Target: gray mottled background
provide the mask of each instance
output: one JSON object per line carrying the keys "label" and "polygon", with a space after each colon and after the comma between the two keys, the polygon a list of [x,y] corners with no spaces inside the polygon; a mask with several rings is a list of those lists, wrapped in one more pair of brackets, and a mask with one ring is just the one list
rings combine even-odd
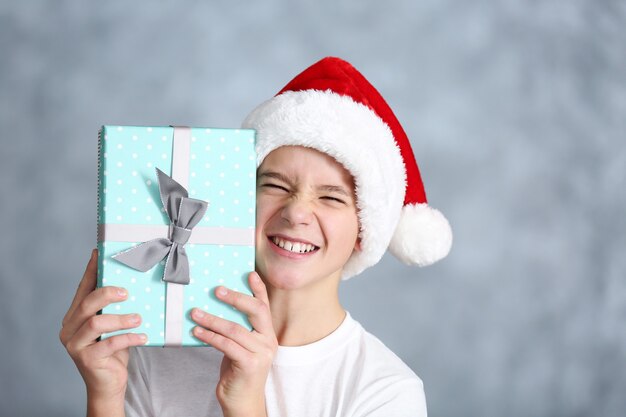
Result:
{"label": "gray mottled background", "polygon": [[96,239],[96,132],[101,124],[236,126],[255,105],[272,95],[297,72],[325,55],[340,55],[354,64],[384,93],[412,140],[431,204],[445,212],[454,227],[455,241],[451,256],[437,265],[419,270],[406,267],[391,257],[341,287],[345,303],[354,316],[402,357],[424,379],[430,416],[613,416],[626,416],[626,3],[618,1],[314,1],[104,1],[0,2],[0,277],[0,416],[81,416],[84,412],[84,390],[81,379],[57,338],[60,324]]}

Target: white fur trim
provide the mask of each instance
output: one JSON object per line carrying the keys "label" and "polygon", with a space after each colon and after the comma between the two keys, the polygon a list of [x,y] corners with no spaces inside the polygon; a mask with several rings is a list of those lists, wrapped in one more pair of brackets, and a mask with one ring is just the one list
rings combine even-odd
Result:
{"label": "white fur trim", "polygon": [[257,166],[273,150],[282,146],[303,146],[316,149],[333,157],[353,175],[355,182],[360,225],[361,252],[355,251],[344,267],[342,279],[350,278],[378,262],[386,250],[400,216],[405,193],[406,174],[400,151],[387,124],[370,109],[346,96],[342,96],[331,91],[306,90],[285,92],[261,104],[243,121],[243,127],[256,129]]}
{"label": "white fur trim", "polygon": [[452,233],[449,223],[442,213],[426,204],[411,204],[404,207],[396,230],[388,248],[392,254],[405,263],[410,265],[427,266],[445,257],[449,253],[452,243]]}

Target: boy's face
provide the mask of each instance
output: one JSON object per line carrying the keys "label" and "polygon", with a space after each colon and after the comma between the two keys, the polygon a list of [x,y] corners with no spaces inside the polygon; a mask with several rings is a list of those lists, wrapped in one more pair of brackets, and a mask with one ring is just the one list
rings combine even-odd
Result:
{"label": "boy's face", "polygon": [[275,150],[267,156],[258,170],[257,183],[256,269],[271,287],[283,289],[298,289],[339,278],[343,267],[354,250],[359,250],[358,236],[359,228],[353,179],[349,172],[331,157],[316,150],[298,146],[285,146]]}

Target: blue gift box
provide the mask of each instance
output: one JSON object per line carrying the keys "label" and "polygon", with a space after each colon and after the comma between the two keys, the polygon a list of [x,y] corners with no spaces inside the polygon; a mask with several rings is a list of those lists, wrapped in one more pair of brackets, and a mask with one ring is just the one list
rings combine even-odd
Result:
{"label": "blue gift box", "polygon": [[[99,135],[98,202],[98,286],[118,286],[126,288],[129,294],[127,300],[107,306],[101,313],[121,314],[138,313],[143,317],[141,326],[129,331],[146,333],[149,339],[145,346],[198,346],[203,344],[190,334],[194,324],[188,314],[194,306],[251,328],[245,315],[215,298],[214,289],[220,285],[251,295],[246,276],[254,269],[254,250],[256,163],[253,130],[239,129],[116,126],[103,126]],[[163,281],[167,257],[145,272],[130,267],[112,257],[152,239],[171,238],[170,218],[161,200],[157,168],[187,189],[189,199],[206,201],[208,207],[201,219],[191,230],[189,241],[183,245],[189,269],[189,284],[182,284]],[[104,334],[104,338],[127,331]]]}

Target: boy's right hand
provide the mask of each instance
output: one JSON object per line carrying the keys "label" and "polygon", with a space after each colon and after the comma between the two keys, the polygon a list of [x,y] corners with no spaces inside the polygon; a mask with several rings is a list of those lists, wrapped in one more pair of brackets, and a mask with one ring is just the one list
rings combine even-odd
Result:
{"label": "boy's right hand", "polygon": [[62,343],[75,363],[86,385],[89,402],[105,403],[113,401],[123,401],[128,377],[127,368],[130,346],[138,346],[146,343],[146,335],[127,333],[114,336],[101,341],[96,340],[104,333],[134,328],[140,325],[141,317],[136,314],[121,315],[105,314],[97,315],[98,311],[109,304],[125,300],[128,295],[126,289],[115,287],[96,288],[97,262],[97,250],[94,249],[72,303],[63,320],[59,336]]}

